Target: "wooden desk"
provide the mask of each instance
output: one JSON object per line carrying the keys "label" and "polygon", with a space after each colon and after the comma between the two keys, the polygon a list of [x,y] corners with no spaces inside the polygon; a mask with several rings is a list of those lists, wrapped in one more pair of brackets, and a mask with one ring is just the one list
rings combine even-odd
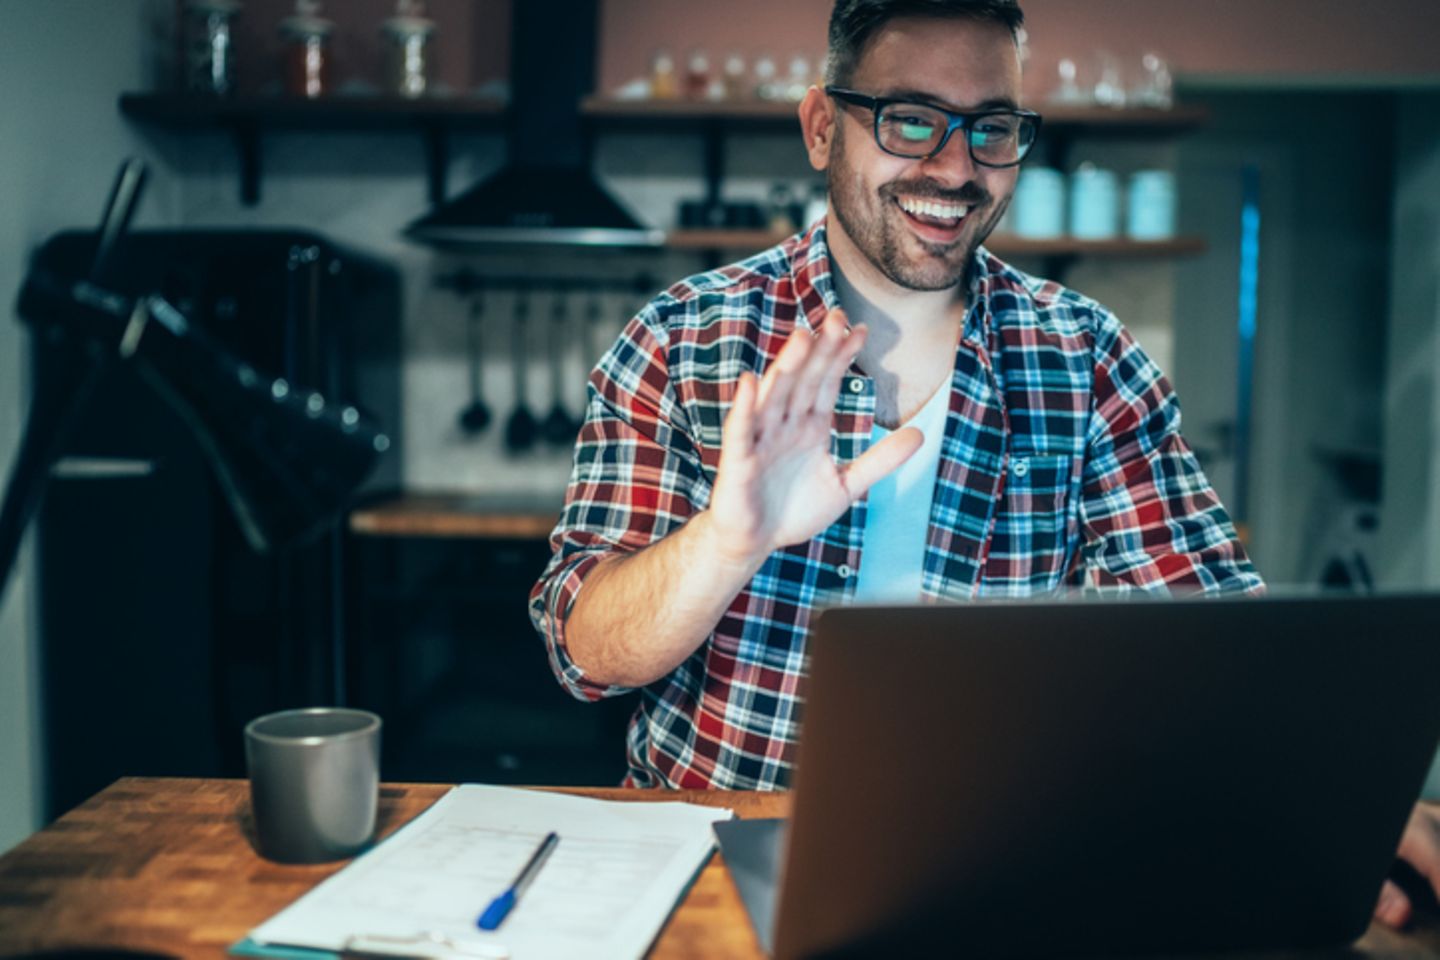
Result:
{"label": "wooden desk", "polygon": [[[224,957],[226,947],[344,865],[284,866],[269,863],[252,852],[246,781],[126,778],[118,781],[0,859],[0,956],[63,948],[98,947],[123,948],[187,957]],[[742,907],[718,857],[709,863],[661,935],[652,958],[759,958],[761,954]],[[571,791],[591,796],[639,801],[676,799],[731,807],[742,817],[788,816],[787,795],[740,792],[585,790]],[[1396,958],[1440,958],[1440,931],[1430,929],[1408,937],[1374,926],[1359,945],[1361,956]],[[441,785],[386,785],[381,790],[380,831],[387,835],[433,803],[447,788]],[[1333,951],[1325,956],[1357,956],[1349,951]]]}

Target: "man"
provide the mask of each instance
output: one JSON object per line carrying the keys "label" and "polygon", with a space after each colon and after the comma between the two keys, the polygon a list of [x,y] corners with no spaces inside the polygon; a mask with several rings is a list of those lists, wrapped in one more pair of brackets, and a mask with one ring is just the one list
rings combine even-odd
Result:
{"label": "man", "polygon": [[831,18],[827,87],[810,91],[798,110],[809,158],[830,182],[829,215],[806,233],[739,264],[679,282],[634,318],[591,376],[591,397],[551,561],[531,595],[532,616],[561,683],[579,698],[596,699],[639,688],[641,700],[628,731],[629,786],[783,788],[791,776],[809,620],[819,604],[864,599],[935,599],[1031,594],[1084,584],[1153,591],[1259,591],[1262,585],[1179,431],[1179,409],[1164,377],[1107,310],[1074,292],[1016,271],[980,247],[1005,210],[1038,120],[1019,109],[1020,71],[1014,35],[1023,18],[1014,0],[839,0]]}

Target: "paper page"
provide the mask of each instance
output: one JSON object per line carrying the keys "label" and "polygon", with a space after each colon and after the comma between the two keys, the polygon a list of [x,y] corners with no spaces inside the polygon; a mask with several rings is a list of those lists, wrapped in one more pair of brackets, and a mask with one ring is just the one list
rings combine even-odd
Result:
{"label": "paper page", "polygon": [[[515,960],[577,957],[642,957],[687,886],[713,850],[712,822],[733,816],[730,810],[680,803],[618,802],[502,787],[467,785],[454,789],[412,823],[252,932],[251,938],[266,943],[341,949],[351,937],[416,938],[438,935],[482,954],[486,947],[500,947]],[[548,831],[558,832],[561,841],[500,929],[490,934],[479,930],[475,921],[491,900],[507,888]]]}

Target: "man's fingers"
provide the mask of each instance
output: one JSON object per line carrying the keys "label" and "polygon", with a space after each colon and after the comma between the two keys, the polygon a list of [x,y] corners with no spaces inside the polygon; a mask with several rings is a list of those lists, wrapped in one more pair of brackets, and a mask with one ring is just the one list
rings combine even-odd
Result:
{"label": "man's fingers", "polygon": [[748,457],[753,450],[755,422],[754,414],[757,392],[757,380],[752,372],[746,371],[739,377],[731,408],[725,419],[722,430],[722,450],[730,457]]}
{"label": "man's fingers", "polygon": [[819,383],[813,405],[817,412],[827,417],[834,411],[843,380],[863,347],[867,335],[864,326],[848,330],[848,336],[843,328],[839,332],[839,339],[828,368]]}
{"label": "man's fingers", "polygon": [[1409,921],[1413,910],[1408,896],[1395,884],[1387,879],[1383,884],[1381,894],[1374,911],[1374,917],[1381,922],[1396,928],[1404,927]]}
{"label": "man's fingers", "polygon": [[857,499],[878,481],[896,469],[918,451],[923,442],[923,434],[916,427],[905,427],[886,437],[847,467],[842,476],[846,489],[852,500]]}
{"label": "man's fingers", "polygon": [[1413,810],[1401,840],[1398,855],[1428,881],[1440,898],[1440,807],[1427,804],[1417,804]]}
{"label": "man's fingers", "polygon": [[833,366],[847,346],[846,328],[843,314],[837,310],[831,312],[821,326],[815,338],[813,348],[807,362],[797,376],[797,381],[790,403],[790,413],[792,417],[806,417],[819,408],[817,401]]}
{"label": "man's fingers", "polygon": [[763,426],[779,420],[784,414],[796,385],[797,375],[813,352],[813,335],[803,328],[796,328],[760,382],[756,407]]}

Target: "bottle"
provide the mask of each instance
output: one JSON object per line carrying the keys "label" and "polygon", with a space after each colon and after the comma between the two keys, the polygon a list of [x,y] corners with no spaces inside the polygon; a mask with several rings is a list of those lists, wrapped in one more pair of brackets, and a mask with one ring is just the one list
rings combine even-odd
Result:
{"label": "bottle", "polygon": [[214,96],[227,96],[234,92],[235,78],[232,21],[242,7],[237,0],[187,0],[185,8],[182,88],[188,92]]}
{"label": "bottle", "polygon": [[782,91],[777,78],[777,67],[774,59],[767,54],[762,54],[756,58],[754,66],[755,94],[758,99],[765,100],[775,100],[780,98]]}
{"label": "bottle", "polygon": [[656,52],[652,59],[650,86],[651,97],[655,99],[668,100],[677,98],[679,92],[674,59],[667,51],[662,49]]}
{"label": "bottle", "polygon": [[423,0],[397,0],[396,14],[383,22],[382,33],[386,41],[387,75],[386,90],[402,97],[415,98],[425,95],[429,82],[429,67],[428,44],[436,24],[424,16]]}
{"label": "bottle", "polygon": [[284,42],[284,89],[288,94],[309,98],[319,98],[330,91],[330,67],[329,40],[334,28],[333,22],[319,16],[320,6],[319,0],[296,0],[295,14],[281,21],[280,32]]}
{"label": "bottle", "polygon": [[743,55],[737,52],[729,54],[724,63],[722,78],[725,99],[733,101],[744,99],[751,95],[751,91],[747,89],[747,64]]}
{"label": "bottle", "polygon": [[809,86],[813,79],[809,59],[802,54],[797,53],[790,59],[788,78],[784,88],[784,99],[797,103],[804,99]]}
{"label": "bottle", "polygon": [[696,49],[689,54],[684,85],[684,93],[687,98],[696,100],[705,99],[708,95],[710,84],[710,63],[708,55],[704,50]]}

